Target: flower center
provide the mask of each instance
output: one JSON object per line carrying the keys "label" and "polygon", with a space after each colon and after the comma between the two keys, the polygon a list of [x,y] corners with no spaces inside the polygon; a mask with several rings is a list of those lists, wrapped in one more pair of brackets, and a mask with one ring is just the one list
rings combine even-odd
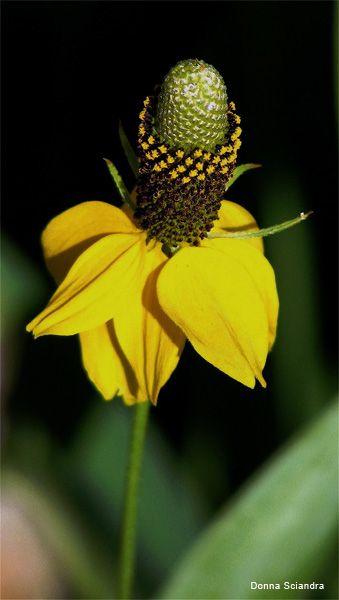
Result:
{"label": "flower center", "polygon": [[[173,247],[183,242],[196,246],[207,235],[216,219],[225,191],[225,187],[235,168],[237,152],[241,144],[239,138],[241,131],[233,102],[227,103],[226,89],[218,72],[201,61],[184,61],[175,66],[172,71],[189,62],[189,74],[186,69],[179,69],[179,77],[176,81],[174,100],[171,91],[172,81],[165,80],[160,92],[157,88],[155,95],[146,99],[140,117],[138,155],[140,163],[140,172],[137,191],[137,208],[135,214],[142,228],[148,232],[148,236]],[[203,92],[199,95],[197,71],[203,72]],[[206,66],[213,70],[211,75],[210,70],[205,74]],[[216,96],[211,95],[216,89]]]}

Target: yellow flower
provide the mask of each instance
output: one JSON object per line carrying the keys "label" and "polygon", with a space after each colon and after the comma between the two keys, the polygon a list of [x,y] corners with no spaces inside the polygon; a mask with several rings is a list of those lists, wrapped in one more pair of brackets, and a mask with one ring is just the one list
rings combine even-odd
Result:
{"label": "yellow flower", "polygon": [[[222,371],[245,385],[254,388],[256,378],[265,387],[262,371],[275,338],[278,309],[278,301],[273,270],[263,254],[263,245],[260,237],[241,239],[225,238],[225,231],[250,231],[257,228],[252,216],[238,205],[222,199],[234,171],[241,130],[233,101],[228,103],[226,88],[220,74],[211,66],[198,59],[179,62],[168,74],[159,93],[147,99],[140,115],[138,181],[135,207],[125,190],[124,185],[111,162],[113,176],[122,195],[136,210],[117,208],[102,202],[86,202],[72,208],[52,220],[43,233],[42,242],[47,266],[59,286],[46,308],[26,327],[37,337],[48,334],[80,336],[83,361],[90,378],[107,400],[120,393],[128,404],[149,400],[156,405],[160,390],[175,369],[187,338],[202,357]],[[161,157],[166,152],[167,162]]]}
{"label": "yellow flower", "polygon": [[[110,399],[117,393],[122,395],[127,404],[148,400],[155,404],[160,390],[175,369],[187,338],[201,356],[223,372],[247,386],[254,387],[256,377],[265,386],[262,370],[275,337],[278,308],[278,300],[273,269],[263,254],[262,240],[258,238],[245,239],[202,239],[198,247],[187,245],[169,259],[163,252],[162,243],[154,239],[148,240],[147,232],[139,228],[129,209],[121,210],[105,202],[85,202],[66,211],[52,220],[43,233],[42,242],[47,266],[59,286],[47,306],[26,328],[37,337],[44,335],[80,335],[83,362],[90,378],[105,398]],[[211,232],[230,230],[257,229],[252,217],[242,206],[224,200]]]}

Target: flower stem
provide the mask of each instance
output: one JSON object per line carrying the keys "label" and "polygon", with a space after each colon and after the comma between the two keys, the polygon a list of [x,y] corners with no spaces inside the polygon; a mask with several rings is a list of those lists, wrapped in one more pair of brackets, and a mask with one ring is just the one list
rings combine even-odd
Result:
{"label": "flower stem", "polygon": [[143,450],[149,411],[151,403],[147,401],[135,405],[134,410],[134,418],[131,437],[128,469],[126,482],[120,554],[120,570],[119,593],[118,598],[126,600],[130,598],[132,589],[134,570],[136,539],[136,525],[139,489]]}

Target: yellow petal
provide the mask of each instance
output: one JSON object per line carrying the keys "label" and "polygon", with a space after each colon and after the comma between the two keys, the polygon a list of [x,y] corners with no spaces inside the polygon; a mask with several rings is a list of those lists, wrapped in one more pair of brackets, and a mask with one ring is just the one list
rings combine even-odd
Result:
{"label": "yellow petal", "polygon": [[115,332],[112,319],[109,322],[101,325],[94,329],[80,333],[80,339],[83,362],[89,377],[94,384],[106,400],[112,399],[117,394],[123,396],[124,400],[127,404],[132,404],[147,398],[141,398],[141,391],[133,371],[122,351]]}
{"label": "yellow petal", "polygon": [[139,296],[130,297],[126,304],[126,309],[114,318],[114,323],[119,343],[124,354],[135,373],[140,389],[140,397],[149,399],[155,405],[161,388],[165,384],[176,367],[186,339],[183,333],[163,311],[158,302],[156,288],[157,279],[163,266],[168,260],[161,250],[161,245],[156,243],[146,256],[148,276],[144,289]]}
{"label": "yellow petal", "polygon": [[90,246],[104,236],[114,233],[134,233],[136,229],[123,211],[107,203],[96,201],[89,201],[70,208],[50,221],[42,235],[42,243],[47,267],[57,282],[61,282],[76,259]]}
{"label": "yellow petal", "polygon": [[[218,219],[214,222],[214,226],[211,232],[216,233],[224,232],[224,230],[231,232],[236,231],[252,231],[258,229],[257,223],[251,214],[243,207],[235,203],[228,201],[222,201],[220,209],[218,213]],[[263,253],[263,242],[262,238],[250,238],[245,241],[251,244]]]}
{"label": "yellow petal", "polygon": [[246,267],[254,278],[256,282],[263,301],[266,307],[269,329],[269,351],[272,348],[276,335],[279,306],[279,300],[277,292],[274,271],[267,259],[256,251],[252,250],[247,250],[243,245],[246,240],[229,240],[223,239],[207,240],[202,240],[202,245],[209,247],[224,253],[229,256],[230,249],[234,249],[234,256],[240,256],[240,251],[246,250],[242,254],[242,260],[246,263]]}
{"label": "yellow petal", "polygon": [[195,248],[184,248],[168,261],[160,274],[157,287],[160,304],[169,316],[184,332],[201,356],[218,368],[235,379],[250,387],[254,387],[256,378],[265,386],[262,373],[268,350],[269,329],[267,308],[261,281],[269,281],[271,286],[275,286],[272,270],[267,260],[251,245],[238,240],[215,240],[223,243],[223,252],[210,246]]}
{"label": "yellow petal", "polygon": [[75,262],[45,309],[27,327],[27,331],[33,331],[35,337],[48,334],[61,335],[71,335],[92,329],[108,321],[120,311],[124,309],[126,298],[131,298],[138,288],[144,284],[145,279],[144,270],[146,247],[144,236],[139,234],[114,234],[102,238],[85,251]]}

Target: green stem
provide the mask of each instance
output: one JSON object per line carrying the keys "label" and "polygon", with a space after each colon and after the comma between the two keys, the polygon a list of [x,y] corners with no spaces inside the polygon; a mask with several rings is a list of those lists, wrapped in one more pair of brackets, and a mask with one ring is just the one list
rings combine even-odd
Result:
{"label": "green stem", "polygon": [[124,503],[124,508],[121,543],[120,554],[120,566],[119,599],[129,599],[131,595],[133,581],[136,543],[136,525],[140,478],[143,450],[149,411],[151,403],[147,401],[135,405],[134,410],[134,418],[130,446],[129,462],[127,476]]}

